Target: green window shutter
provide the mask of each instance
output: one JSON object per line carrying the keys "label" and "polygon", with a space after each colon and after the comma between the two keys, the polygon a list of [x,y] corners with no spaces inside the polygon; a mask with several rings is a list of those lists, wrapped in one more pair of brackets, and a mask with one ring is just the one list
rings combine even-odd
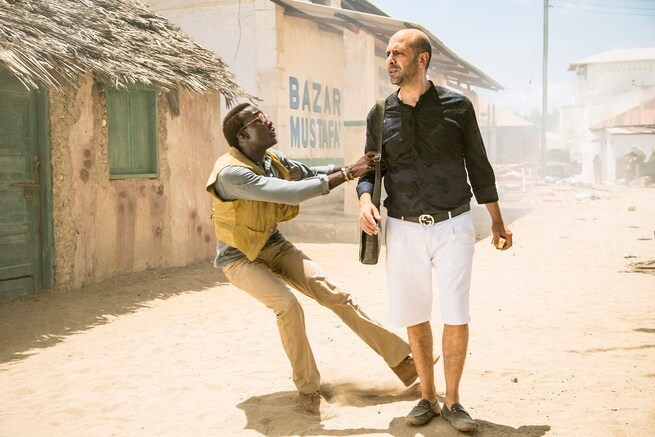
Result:
{"label": "green window shutter", "polygon": [[107,88],[107,123],[109,135],[110,178],[115,179],[142,177],[158,177],[158,163],[156,135],[157,131],[156,120],[156,91],[139,88],[130,88],[126,90],[120,90],[113,88]]}

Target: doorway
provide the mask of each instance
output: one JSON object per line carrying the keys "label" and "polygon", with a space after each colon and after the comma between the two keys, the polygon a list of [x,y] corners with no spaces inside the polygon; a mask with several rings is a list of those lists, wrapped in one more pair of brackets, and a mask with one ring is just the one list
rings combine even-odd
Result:
{"label": "doorway", "polygon": [[47,109],[47,98],[44,92],[27,89],[10,73],[0,65],[0,301],[33,291],[53,287],[52,243],[51,198]]}

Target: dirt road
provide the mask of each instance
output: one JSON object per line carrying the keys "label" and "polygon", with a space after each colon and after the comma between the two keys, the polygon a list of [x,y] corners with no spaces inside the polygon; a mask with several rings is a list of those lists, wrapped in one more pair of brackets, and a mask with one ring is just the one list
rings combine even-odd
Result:
{"label": "dirt road", "polygon": [[[303,414],[297,406],[290,370],[278,337],[273,313],[229,284],[207,261],[180,269],[147,271],[109,280],[84,289],[44,293],[0,305],[0,436],[143,435],[287,436],[302,435],[454,436],[458,434],[440,417],[421,429],[406,428],[403,418],[417,400],[416,386],[405,390],[383,362],[328,311],[302,296],[308,331],[322,375],[325,392],[340,409],[339,417],[321,423]],[[655,436],[655,274],[634,272],[629,263],[655,260],[655,189],[617,187],[592,192],[601,198],[584,202],[587,191],[553,184],[501,204],[528,211],[510,225],[515,234],[515,248],[505,253],[494,251],[487,237],[477,243],[473,277],[471,338],[462,391],[462,402],[481,425],[477,435],[502,436]],[[384,323],[387,307],[384,266],[359,266],[355,244],[299,244],[300,248],[317,261],[366,311]],[[439,311],[435,303],[435,339],[440,339]],[[443,391],[442,367],[437,366],[438,388]]]}

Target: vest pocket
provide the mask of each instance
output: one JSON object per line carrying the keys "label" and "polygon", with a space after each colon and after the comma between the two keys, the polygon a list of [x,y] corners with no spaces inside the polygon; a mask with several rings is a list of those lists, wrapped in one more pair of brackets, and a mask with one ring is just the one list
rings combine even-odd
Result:
{"label": "vest pocket", "polygon": [[272,231],[265,230],[265,231],[256,230],[245,225],[237,225],[234,231],[235,247],[243,253],[251,261],[256,258],[268,239],[272,235]]}

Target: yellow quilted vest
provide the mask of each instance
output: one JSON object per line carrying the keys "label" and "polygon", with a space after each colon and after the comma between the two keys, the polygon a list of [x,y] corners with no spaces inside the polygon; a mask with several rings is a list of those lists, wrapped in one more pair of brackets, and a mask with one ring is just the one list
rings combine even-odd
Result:
{"label": "yellow quilted vest", "polygon": [[[215,232],[218,239],[230,246],[238,249],[251,261],[256,259],[264,245],[276,228],[277,223],[290,220],[299,214],[299,206],[260,201],[245,200],[223,201],[215,191],[213,185],[220,171],[227,166],[240,166],[249,169],[255,173],[264,176],[264,171],[257,165],[235,148],[231,147],[229,152],[219,157],[215,164],[206,186],[206,190],[214,196],[212,220],[215,224]],[[273,164],[283,179],[290,180],[290,174],[274,152],[268,151],[266,153],[271,159]]]}

